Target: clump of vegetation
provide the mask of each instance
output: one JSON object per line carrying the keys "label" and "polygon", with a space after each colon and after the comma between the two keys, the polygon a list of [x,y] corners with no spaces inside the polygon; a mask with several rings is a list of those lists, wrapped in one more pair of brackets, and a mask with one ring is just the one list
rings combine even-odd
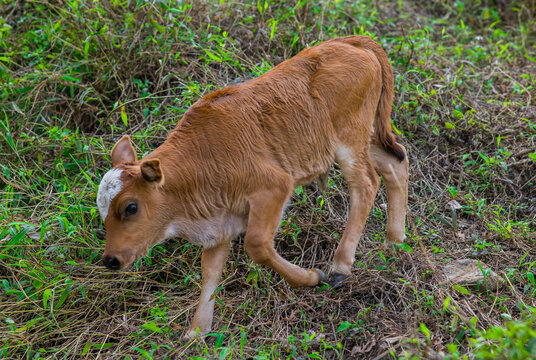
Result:
{"label": "clump of vegetation", "polygon": [[[9,359],[72,358],[164,359],[237,358],[472,358],[534,356],[534,328],[536,244],[536,6],[534,1],[320,1],[122,1],[97,2],[88,0],[36,1],[0,0],[0,357]],[[354,273],[343,289],[318,288],[294,290],[268,269],[251,264],[238,238],[216,295],[214,334],[191,344],[179,339],[193,314],[200,286],[200,250],[178,239],[155,247],[129,271],[113,273],[100,266],[103,227],[94,202],[99,181],[110,165],[109,151],[121,134],[131,134],[140,157],[157,147],[191,104],[211,90],[258,76],[307,47],[335,36],[370,35],[384,47],[394,65],[396,93],[392,120],[400,141],[407,147],[411,166],[408,242],[398,250],[407,256],[393,257],[378,248],[384,238],[385,195],[380,192],[358,249]],[[275,241],[280,253],[300,266],[328,268],[348,210],[346,187],[336,166],[330,175],[328,192],[322,193],[314,186],[298,188]],[[506,281],[497,290],[442,285],[439,276],[444,263],[467,258],[482,260]]]}
{"label": "clump of vegetation", "polygon": [[527,312],[524,314],[520,320],[511,321],[507,321],[504,326],[494,326],[482,332],[474,341],[474,354],[477,359],[525,359],[536,358],[536,308],[528,308]]}

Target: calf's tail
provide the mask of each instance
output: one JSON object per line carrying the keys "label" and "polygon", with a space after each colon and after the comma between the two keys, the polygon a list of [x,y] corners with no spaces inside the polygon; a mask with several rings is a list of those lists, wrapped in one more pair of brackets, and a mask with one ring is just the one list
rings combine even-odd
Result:
{"label": "calf's tail", "polygon": [[364,48],[373,52],[381,65],[382,79],[382,89],[379,102],[377,106],[375,121],[375,140],[387,151],[391,153],[401,161],[407,156],[402,146],[396,142],[396,139],[392,132],[392,127],[390,118],[391,114],[394,91],[394,81],[393,72],[388,58],[382,47],[370,38],[365,36],[350,36],[342,39],[344,41],[355,46]]}

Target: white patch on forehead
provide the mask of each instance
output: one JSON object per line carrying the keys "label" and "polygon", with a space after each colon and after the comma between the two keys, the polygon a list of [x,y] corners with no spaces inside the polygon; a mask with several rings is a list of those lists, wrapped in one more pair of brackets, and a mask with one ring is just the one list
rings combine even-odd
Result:
{"label": "white patch on forehead", "polygon": [[123,183],[120,179],[121,174],[123,170],[114,168],[108,171],[104,176],[100,184],[98,189],[97,200],[97,205],[103,222],[108,213],[111,202],[117,195],[122,189]]}

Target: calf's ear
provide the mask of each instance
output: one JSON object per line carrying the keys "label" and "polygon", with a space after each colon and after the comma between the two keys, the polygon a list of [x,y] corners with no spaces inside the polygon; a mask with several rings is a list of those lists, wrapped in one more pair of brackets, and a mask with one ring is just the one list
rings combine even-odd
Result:
{"label": "calf's ear", "polygon": [[155,182],[159,184],[163,182],[163,174],[161,169],[160,160],[158,159],[149,159],[147,160],[142,160],[140,167],[142,175],[145,180],[149,182]]}
{"label": "calf's ear", "polygon": [[124,163],[128,163],[135,162],[137,158],[135,151],[131,143],[129,135],[124,135],[115,145],[112,150],[111,155],[112,162],[113,168],[120,164]]}

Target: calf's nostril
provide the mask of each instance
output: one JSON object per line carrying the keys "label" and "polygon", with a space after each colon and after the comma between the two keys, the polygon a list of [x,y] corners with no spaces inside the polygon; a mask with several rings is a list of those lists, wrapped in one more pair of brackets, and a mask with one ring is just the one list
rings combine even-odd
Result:
{"label": "calf's nostril", "polygon": [[117,270],[120,269],[120,261],[114,256],[109,256],[111,257],[106,257],[103,259],[104,265],[108,268],[113,270]]}

